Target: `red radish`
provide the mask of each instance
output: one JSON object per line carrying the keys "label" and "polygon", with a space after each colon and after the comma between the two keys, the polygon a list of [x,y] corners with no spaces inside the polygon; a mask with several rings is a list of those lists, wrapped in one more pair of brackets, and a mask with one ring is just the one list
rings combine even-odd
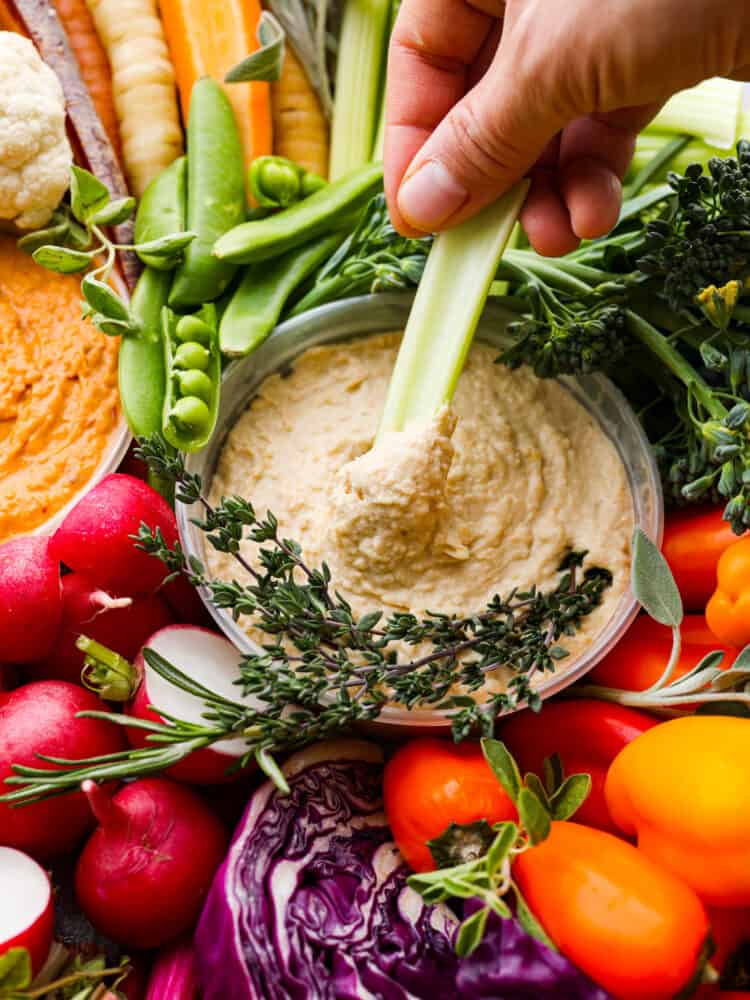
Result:
{"label": "red radish", "polygon": [[191,585],[183,574],[179,574],[160,588],[159,595],[168,605],[176,620],[184,624],[212,626],[212,620],[196,589]]}
{"label": "red radish", "polygon": [[85,654],[76,647],[76,640],[82,633],[101,643],[129,660],[134,659],[149,636],[158,630],[172,623],[173,619],[164,602],[157,596],[115,597],[100,589],[86,577],[78,573],[70,573],[63,577],[62,585],[63,601],[62,623],[52,650],[41,662],[31,666],[31,673],[35,679],[60,679],[75,683],[80,683]]}
{"label": "red radish", "polygon": [[[254,698],[242,695],[240,687],[235,683],[239,678],[239,652],[226,638],[208,630],[192,626],[171,626],[158,632],[147,641],[145,647],[159,654],[184,673],[210,690],[231,700],[256,708],[259,704]],[[207,722],[202,715],[206,708],[202,701],[165,680],[146,663],[141,652],[135,664],[141,683],[128,709],[129,715],[150,721],[162,721],[159,715],[149,709],[149,705],[184,721],[200,724]],[[215,784],[241,774],[236,770],[228,776],[227,769],[248,751],[247,742],[240,737],[220,741],[204,749],[196,751],[169,769],[169,774],[179,780],[197,784]],[[147,733],[139,729],[127,729],[128,739],[133,747],[154,745],[147,738]]]}
{"label": "red radish", "polygon": [[173,547],[178,538],[174,514],[168,503],[147,484],[131,476],[116,473],[107,476],[75,505],[52,537],[51,548],[54,556],[75,572],[83,573],[99,586],[123,594],[148,594],[156,590],[168,574],[166,566],[157,558],[137,548],[134,539],[143,523],[153,530],[159,529],[167,545]]}
{"label": "red radish", "polygon": [[[15,786],[1,784],[13,774],[12,765],[17,764],[55,770],[57,766],[38,760],[37,754],[70,759],[80,759],[122,751],[126,745],[123,733],[119,727],[100,719],[76,718],[76,713],[86,710],[101,710],[106,707],[95,695],[79,686],[60,681],[31,682],[11,692],[0,705],[0,792],[12,792]],[[92,825],[90,810],[84,797],[77,791],[28,805],[16,807],[0,801],[0,843],[26,851],[35,857],[45,860],[61,855],[74,848]]]}
{"label": "red radish", "polygon": [[22,663],[45,656],[52,646],[60,624],[62,612],[61,586],[59,568],[47,538],[24,537],[7,542],[0,547],[0,654],[5,663]]}
{"label": "red radish", "polygon": [[87,780],[82,787],[100,824],[84,846],[76,868],[75,883],[77,898],[86,916],[100,933],[129,948],[159,948],[194,926],[215,872],[225,855],[228,837],[222,824],[195,792],[165,778],[145,778],[126,785],[111,799],[106,790]]}
{"label": "red radish", "polygon": [[53,940],[54,914],[52,889],[48,875],[40,865],[25,853],[9,847],[0,847],[0,957],[13,948],[25,948],[29,953],[33,975],[40,971],[46,960]]}

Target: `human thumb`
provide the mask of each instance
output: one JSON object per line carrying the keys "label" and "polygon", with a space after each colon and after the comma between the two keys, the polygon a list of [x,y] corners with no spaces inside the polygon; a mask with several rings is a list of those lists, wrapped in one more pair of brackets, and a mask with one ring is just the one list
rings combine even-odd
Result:
{"label": "human thumb", "polygon": [[399,213],[414,230],[432,232],[463,221],[497,198],[528,172],[549,142],[566,123],[560,112],[560,101],[542,99],[541,81],[526,78],[512,65],[501,44],[492,64],[482,79],[445,117],[420,149],[407,169],[398,191],[397,202]]}

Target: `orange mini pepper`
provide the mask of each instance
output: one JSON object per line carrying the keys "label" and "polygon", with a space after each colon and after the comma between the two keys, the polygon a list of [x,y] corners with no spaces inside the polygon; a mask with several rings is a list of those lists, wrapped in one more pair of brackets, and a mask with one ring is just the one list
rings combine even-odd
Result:
{"label": "orange mini pepper", "polygon": [[717,587],[709,601],[706,610],[706,617],[709,628],[720,642],[742,647],[750,643],[750,538],[743,538],[726,549],[719,559],[717,570]]}
{"label": "orange mini pepper", "polygon": [[745,907],[750,905],[750,719],[725,716],[694,715],[675,719],[654,727],[627,745],[613,761],[605,783],[605,796],[612,818],[628,836],[637,836],[639,850],[691,886],[706,904],[719,907]]}

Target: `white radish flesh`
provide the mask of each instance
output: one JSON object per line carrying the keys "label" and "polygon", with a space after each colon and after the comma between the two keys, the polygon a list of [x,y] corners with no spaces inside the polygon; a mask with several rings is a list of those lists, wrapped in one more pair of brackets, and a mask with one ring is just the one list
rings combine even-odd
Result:
{"label": "white radish flesh", "polygon": [[33,972],[39,971],[46,959],[52,942],[54,917],[50,880],[42,867],[26,854],[13,848],[0,847],[0,957],[12,948],[22,947],[29,951]]}

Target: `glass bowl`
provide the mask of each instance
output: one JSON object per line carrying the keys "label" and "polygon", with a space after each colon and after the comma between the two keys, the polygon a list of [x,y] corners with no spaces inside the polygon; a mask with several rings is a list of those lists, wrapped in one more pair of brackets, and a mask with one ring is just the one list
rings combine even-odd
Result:
{"label": "glass bowl", "polygon": [[[308,348],[360,336],[405,328],[412,299],[409,294],[383,294],[349,299],[321,307],[281,324],[253,354],[228,366],[224,374],[221,403],[216,431],[206,448],[186,458],[187,471],[200,475],[207,493],[226,437],[267,376],[291,367],[293,360]],[[589,412],[614,446],[624,464],[631,493],[635,524],[660,545],[663,527],[663,503],[659,476],[647,439],[636,416],[623,395],[605,376],[597,374],[559,380]],[[629,592],[624,593],[607,625],[591,644],[559,677],[553,674],[537,688],[542,699],[551,696],[585,675],[619,640],[637,615],[638,604]],[[450,726],[448,711],[421,709],[409,711],[398,707],[386,707],[372,727],[383,735],[409,729],[410,733],[445,730]],[[177,515],[180,538],[185,554],[205,562],[204,536],[190,520],[201,512],[178,502]],[[478,340],[500,348],[507,343],[504,331],[511,314],[489,301],[476,332]],[[200,592],[205,605],[222,632],[244,653],[255,650],[254,643],[226,611],[213,607],[206,592]]]}

